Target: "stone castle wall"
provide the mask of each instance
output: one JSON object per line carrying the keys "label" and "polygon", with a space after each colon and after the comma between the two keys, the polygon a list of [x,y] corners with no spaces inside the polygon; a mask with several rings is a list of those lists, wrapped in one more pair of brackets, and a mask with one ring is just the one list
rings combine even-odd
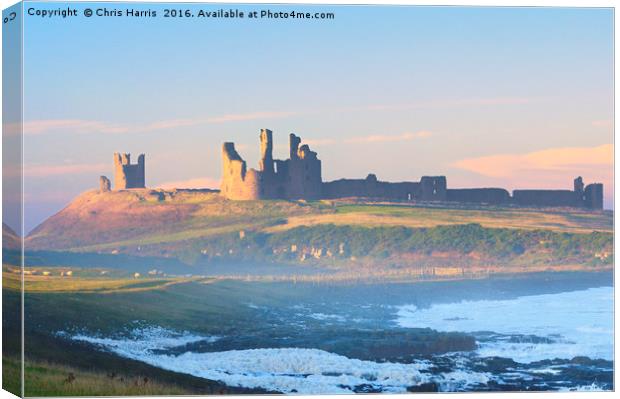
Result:
{"label": "stone castle wall", "polygon": [[370,174],[364,179],[342,179],[329,182],[322,182],[321,162],[308,145],[301,145],[301,138],[292,133],[289,137],[289,158],[285,160],[274,160],[272,155],[273,147],[273,136],[270,130],[262,129],[260,133],[260,146],[261,156],[258,170],[246,168],[246,163],[235,150],[233,143],[225,143],[223,147],[223,161],[221,194],[230,199],[241,200],[268,199],[331,199],[351,197],[357,197],[401,201],[430,201],[503,205],[585,207],[595,209],[603,209],[603,184],[597,183],[584,186],[581,176],[574,180],[573,190],[515,190],[512,195],[504,188],[487,188],[447,189],[446,176],[423,176],[419,182],[391,182],[379,181],[374,174]]}
{"label": "stone castle wall", "polygon": [[502,204],[509,204],[511,199],[510,194],[507,190],[500,188],[473,188],[469,189],[447,189],[447,201],[453,202],[474,203],[495,204],[493,205]]}
{"label": "stone castle wall", "polygon": [[584,206],[582,195],[576,192],[568,190],[514,190],[512,200],[514,204],[522,206],[528,206],[533,205],[540,206],[577,207]]}
{"label": "stone castle wall", "polygon": [[322,198],[331,199],[350,197],[362,197],[401,201],[446,201],[446,179],[442,176],[423,176],[420,182],[391,182],[379,181],[374,174],[370,174],[364,179],[342,179],[330,182],[323,183],[323,191]]}

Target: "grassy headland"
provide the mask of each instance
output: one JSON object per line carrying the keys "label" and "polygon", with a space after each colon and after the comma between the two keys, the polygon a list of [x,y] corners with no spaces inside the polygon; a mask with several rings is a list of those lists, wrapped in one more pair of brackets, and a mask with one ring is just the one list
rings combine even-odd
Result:
{"label": "grassy headland", "polygon": [[381,203],[356,200],[322,201],[229,201],[212,192],[188,191],[132,190],[106,193],[89,192],[77,197],[70,205],[35,229],[26,239],[26,250],[70,251],[76,253],[123,254],[145,257],[177,258],[188,264],[203,265],[225,262],[254,262],[322,267],[342,271],[365,268],[378,272],[396,268],[405,269],[446,268],[438,274],[450,274],[449,268],[484,269],[490,272],[506,267],[508,272],[546,270],[566,266],[570,268],[610,268],[613,263],[613,214],[609,211],[592,211],[573,209],[534,209],[436,204]]}

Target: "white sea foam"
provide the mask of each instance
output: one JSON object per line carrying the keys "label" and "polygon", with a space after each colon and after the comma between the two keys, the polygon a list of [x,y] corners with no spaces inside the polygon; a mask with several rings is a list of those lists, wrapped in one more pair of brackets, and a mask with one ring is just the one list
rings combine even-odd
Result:
{"label": "white sea foam", "polygon": [[70,334],[64,331],[60,334],[65,336],[69,335],[71,339],[76,340],[89,342],[93,344],[100,345],[121,355],[127,357],[131,357],[136,353],[151,353],[155,350],[162,350],[201,341],[214,342],[220,338],[216,336],[202,336],[193,334],[186,331],[180,332],[157,326],[149,326],[149,327],[133,329],[129,333],[127,337],[115,338],[110,338],[88,335],[84,333]]}
{"label": "white sea foam", "polygon": [[471,332],[490,331],[501,334],[512,334],[534,335],[552,339],[556,343],[514,343],[503,341],[481,342],[478,350],[479,356],[498,356],[511,358],[519,362],[532,362],[537,360],[583,356],[613,360],[613,287],[599,287],[585,290],[541,295],[526,296],[513,299],[501,300],[464,301],[456,303],[437,304],[425,309],[420,309],[413,305],[400,306],[397,311],[397,323],[404,327],[427,327],[442,331],[452,331]]}
{"label": "white sea foam", "polygon": [[72,335],[72,339],[100,345],[121,356],[141,361],[168,370],[186,373],[209,379],[221,381],[231,386],[240,386],[254,388],[262,388],[286,393],[321,394],[351,393],[355,386],[368,385],[386,392],[406,392],[406,387],[430,381],[436,382],[445,390],[463,390],[478,384],[487,382],[493,377],[488,373],[465,371],[456,371],[432,376],[427,370],[432,364],[426,361],[419,361],[411,364],[391,363],[380,363],[354,359],[317,349],[289,348],[270,348],[204,353],[186,352],[177,356],[154,351],[212,338],[190,334],[180,335],[161,328],[152,328],[143,336],[140,331],[127,338],[105,338],[80,334]]}

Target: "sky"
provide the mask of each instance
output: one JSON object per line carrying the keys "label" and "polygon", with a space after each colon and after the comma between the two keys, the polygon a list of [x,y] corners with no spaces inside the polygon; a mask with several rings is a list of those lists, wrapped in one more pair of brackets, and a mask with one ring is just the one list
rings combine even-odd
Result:
{"label": "sky", "polygon": [[[26,232],[64,207],[79,193],[97,187],[99,175],[113,176],[113,152],[146,153],[146,181],[149,187],[218,187],[221,170],[221,144],[232,140],[250,168],[258,165],[260,128],[274,130],[274,158],[287,158],[288,133],[294,132],[318,154],[323,163],[323,179],[361,178],[372,172],[385,181],[418,181],[422,175],[447,175],[448,187],[561,188],[572,189],[572,179],[580,174],[587,184],[595,181],[605,183],[605,208],[613,207],[613,13],[611,9],[366,6],[232,6],[245,11],[264,9],[333,12],[334,20],[162,18],[164,4],[130,4],[131,8],[157,10],[157,18],[83,17],[83,8],[126,9],[122,3],[86,3],[73,5],[81,16],[67,19],[24,16],[24,155]],[[228,8],[221,5],[185,5],[193,12]],[[55,3],[26,3],[26,7],[55,9]]]}

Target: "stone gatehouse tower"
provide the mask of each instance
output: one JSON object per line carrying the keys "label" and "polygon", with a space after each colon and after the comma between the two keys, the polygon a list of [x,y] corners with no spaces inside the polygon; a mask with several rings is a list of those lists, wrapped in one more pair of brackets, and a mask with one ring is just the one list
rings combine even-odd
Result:
{"label": "stone gatehouse tower", "polygon": [[114,153],[114,165],[115,169],[114,180],[115,189],[119,190],[135,188],[145,188],[145,158],[144,154],[140,154],[138,158],[137,164],[131,164],[130,159],[130,154],[126,153]]}

